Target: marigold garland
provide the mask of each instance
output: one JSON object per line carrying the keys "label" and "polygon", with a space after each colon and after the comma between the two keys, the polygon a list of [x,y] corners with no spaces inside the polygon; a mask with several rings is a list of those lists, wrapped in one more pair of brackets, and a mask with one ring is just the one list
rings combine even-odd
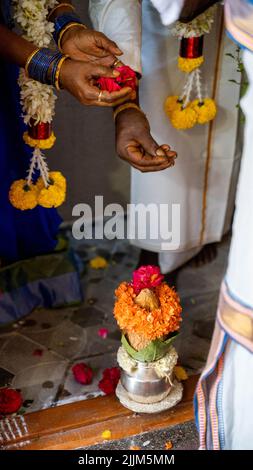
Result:
{"label": "marigold garland", "polygon": [[13,182],[10,189],[9,194],[9,199],[11,203],[16,209],[22,210],[34,209],[37,205],[37,190],[36,186],[32,184],[28,185],[26,180],[22,179]]}
{"label": "marigold garland", "polygon": [[[55,142],[56,138],[51,129],[51,124],[55,111],[55,105],[56,97],[52,86],[42,84],[31,79],[25,73],[24,69],[20,69],[18,84],[21,90],[21,102],[24,122],[29,126],[29,130],[23,134],[23,138],[26,144],[34,149],[27,175],[26,180],[19,180],[14,182],[11,187],[9,193],[9,199],[12,205],[17,208],[22,210],[33,209],[38,204],[46,208],[57,207],[61,205],[64,201],[66,196],[66,181],[60,172],[50,172],[45,157],[41,151],[52,148]],[[23,37],[32,42],[39,47],[48,47],[52,39],[52,34],[54,30],[54,24],[47,19],[49,10],[57,5],[58,0],[13,0],[14,10],[14,18],[22,30]],[[33,179],[35,170],[38,170],[41,175],[34,186]]]}
{"label": "marigold garland", "polygon": [[[177,22],[172,32],[173,35],[179,38],[180,42],[180,54],[178,58],[178,68],[187,75],[186,81],[182,92],[178,97],[174,96],[170,96],[166,99],[164,107],[167,115],[170,120],[173,127],[180,130],[184,130],[192,128],[197,124],[206,124],[215,118],[217,111],[216,105],[213,100],[207,98],[203,98],[201,78],[201,70],[200,68],[204,61],[203,51],[204,35],[210,33],[214,19],[216,7],[212,7],[188,24]],[[194,87],[196,94],[196,98],[192,103],[191,96]]]}
{"label": "marigold garland", "polygon": [[38,148],[44,150],[52,148],[54,146],[56,139],[56,137],[54,133],[52,132],[50,136],[46,139],[33,139],[33,138],[29,136],[28,132],[26,130],[23,135],[24,142],[31,147],[36,148]]}
{"label": "marigold garland", "polygon": [[169,96],[166,100],[164,104],[164,108],[167,115],[170,117],[175,110],[180,110],[181,108],[182,102],[180,102],[180,100],[179,96]]}
{"label": "marigold garland", "polygon": [[[57,171],[52,171],[54,172],[49,172],[49,181],[52,185],[52,183],[60,188],[65,191],[66,191],[67,185],[66,179],[62,174],[61,172]],[[36,186],[39,191],[45,187],[44,182],[42,177],[39,177],[36,183]]]}
{"label": "marigold garland", "polygon": [[65,202],[66,192],[61,187],[55,184],[54,184],[49,183],[48,187],[44,187],[39,193],[38,198],[38,204],[45,208],[50,208],[54,207],[56,208],[63,204],[64,200]]}
{"label": "marigold garland", "polygon": [[202,101],[198,100],[198,99],[193,101],[190,105],[197,115],[197,120],[198,124],[205,124],[214,119],[217,113],[217,107],[214,101],[215,100],[209,99],[211,98],[207,98]]}
{"label": "marigold garland", "polygon": [[154,291],[160,302],[160,307],[151,312],[144,309],[135,303],[136,295],[132,286],[126,282],[122,282],[115,292],[116,300],[114,310],[114,315],[120,328],[124,331],[132,332],[140,335],[151,341],[169,334],[180,329],[182,307],[181,307],[179,298],[176,292],[165,283],[163,283],[154,288]]}
{"label": "marigold garland", "polygon": [[191,59],[189,58],[178,57],[178,67],[181,71],[185,73],[189,73],[200,67],[204,62],[204,58],[203,56],[199,56],[201,57]]}
{"label": "marigold garland", "polygon": [[177,129],[183,129],[181,130],[193,128],[196,125],[197,121],[197,115],[194,109],[192,109],[189,106],[185,108],[181,107],[180,109],[176,109],[171,115],[170,117],[172,125]]}

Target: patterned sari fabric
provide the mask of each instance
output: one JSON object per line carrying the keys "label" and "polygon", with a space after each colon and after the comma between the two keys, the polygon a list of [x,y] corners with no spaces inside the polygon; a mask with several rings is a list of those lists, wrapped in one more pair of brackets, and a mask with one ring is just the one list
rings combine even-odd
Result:
{"label": "patterned sari fabric", "polygon": [[[0,324],[13,321],[28,313],[36,306],[48,306],[62,305],[81,301],[79,278],[75,265],[75,261],[71,255],[65,252],[54,254],[58,241],[57,237],[61,219],[56,210],[39,207],[28,211],[19,211],[10,204],[8,194],[11,183],[15,180],[25,177],[31,155],[31,149],[24,144],[22,137],[24,127],[21,116],[22,112],[19,103],[19,91],[17,83],[18,70],[14,65],[4,62],[0,57],[0,199],[0,259],[3,267],[0,271]],[[9,2],[5,0],[1,5],[1,11],[0,20],[9,26],[11,19],[9,7]],[[39,285],[35,290],[34,283],[35,278]]]}
{"label": "patterned sari fabric", "polygon": [[237,42],[240,46],[248,49],[253,51],[253,0],[226,0],[225,3],[226,23],[226,27],[229,34],[233,40]]}

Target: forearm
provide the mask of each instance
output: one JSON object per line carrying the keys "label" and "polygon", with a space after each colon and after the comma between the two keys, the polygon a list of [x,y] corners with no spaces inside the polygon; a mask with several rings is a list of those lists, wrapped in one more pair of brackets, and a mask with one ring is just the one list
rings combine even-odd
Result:
{"label": "forearm", "polygon": [[5,59],[16,64],[21,67],[24,67],[29,56],[36,48],[36,46],[10,30],[4,26],[0,24],[0,56]]}

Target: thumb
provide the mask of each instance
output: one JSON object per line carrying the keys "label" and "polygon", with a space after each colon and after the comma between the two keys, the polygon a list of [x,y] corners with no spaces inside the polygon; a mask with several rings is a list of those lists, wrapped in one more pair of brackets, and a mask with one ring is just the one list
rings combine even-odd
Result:
{"label": "thumb", "polygon": [[166,153],[157,143],[152,137],[150,133],[149,132],[147,133],[141,137],[140,142],[144,149],[146,153],[147,153],[153,157],[166,157]]}
{"label": "thumb", "polygon": [[119,76],[120,75],[118,71],[115,70],[110,67],[99,65],[94,67],[92,72],[92,76],[96,77],[100,77],[115,78]]}
{"label": "thumb", "polygon": [[101,42],[100,47],[109,52],[110,54],[118,56],[118,55],[122,55],[123,53],[121,50],[114,41],[111,40],[104,35],[101,38]]}

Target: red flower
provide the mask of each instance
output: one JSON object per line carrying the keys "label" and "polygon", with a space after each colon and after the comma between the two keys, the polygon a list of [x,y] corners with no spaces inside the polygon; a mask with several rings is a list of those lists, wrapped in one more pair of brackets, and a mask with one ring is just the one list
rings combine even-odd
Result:
{"label": "red flower", "polygon": [[23,399],[21,393],[13,389],[7,388],[8,387],[0,389],[0,414],[9,414],[17,412],[20,408],[23,402]]}
{"label": "red flower", "polygon": [[72,371],[76,381],[81,384],[85,385],[89,385],[92,381],[93,376],[93,372],[91,368],[87,365],[84,363],[77,363],[79,364],[75,364],[72,368]]}
{"label": "red flower", "polygon": [[110,78],[102,77],[97,81],[100,86],[101,90],[105,90],[110,92],[117,91],[121,90],[121,86],[118,84],[114,78]]}
{"label": "red flower", "polygon": [[100,86],[101,90],[105,90],[110,92],[117,91],[124,87],[129,87],[135,90],[137,85],[136,82],[136,73],[128,66],[122,66],[115,69],[121,74],[118,77],[114,78],[109,78],[103,77],[99,78],[97,82]]}
{"label": "red flower", "polygon": [[101,328],[100,330],[99,328],[98,334],[101,338],[106,339],[108,335],[109,332],[107,328]]}
{"label": "red flower", "polygon": [[136,82],[136,73],[128,66],[120,66],[122,67],[117,67],[116,69],[120,74],[120,76],[116,78],[116,81],[121,84],[121,87],[129,87],[133,89],[134,90],[136,90],[137,83]]}
{"label": "red flower", "polygon": [[100,390],[104,392],[107,395],[114,393],[118,384],[120,377],[120,372],[119,368],[115,367],[111,368],[108,368],[103,371],[103,378],[100,380],[99,385]]}
{"label": "red flower", "polygon": [[149,265],[147,266],[143,266],[141,267],[137,270],[133,272],[133,279],[132,284],[131,284],[134,289],[135,293],[137,294],[143,289],[148,288],[150,289],[155,287],[161,284],[164,278],[160,271],[160,268],[156,266]]}

